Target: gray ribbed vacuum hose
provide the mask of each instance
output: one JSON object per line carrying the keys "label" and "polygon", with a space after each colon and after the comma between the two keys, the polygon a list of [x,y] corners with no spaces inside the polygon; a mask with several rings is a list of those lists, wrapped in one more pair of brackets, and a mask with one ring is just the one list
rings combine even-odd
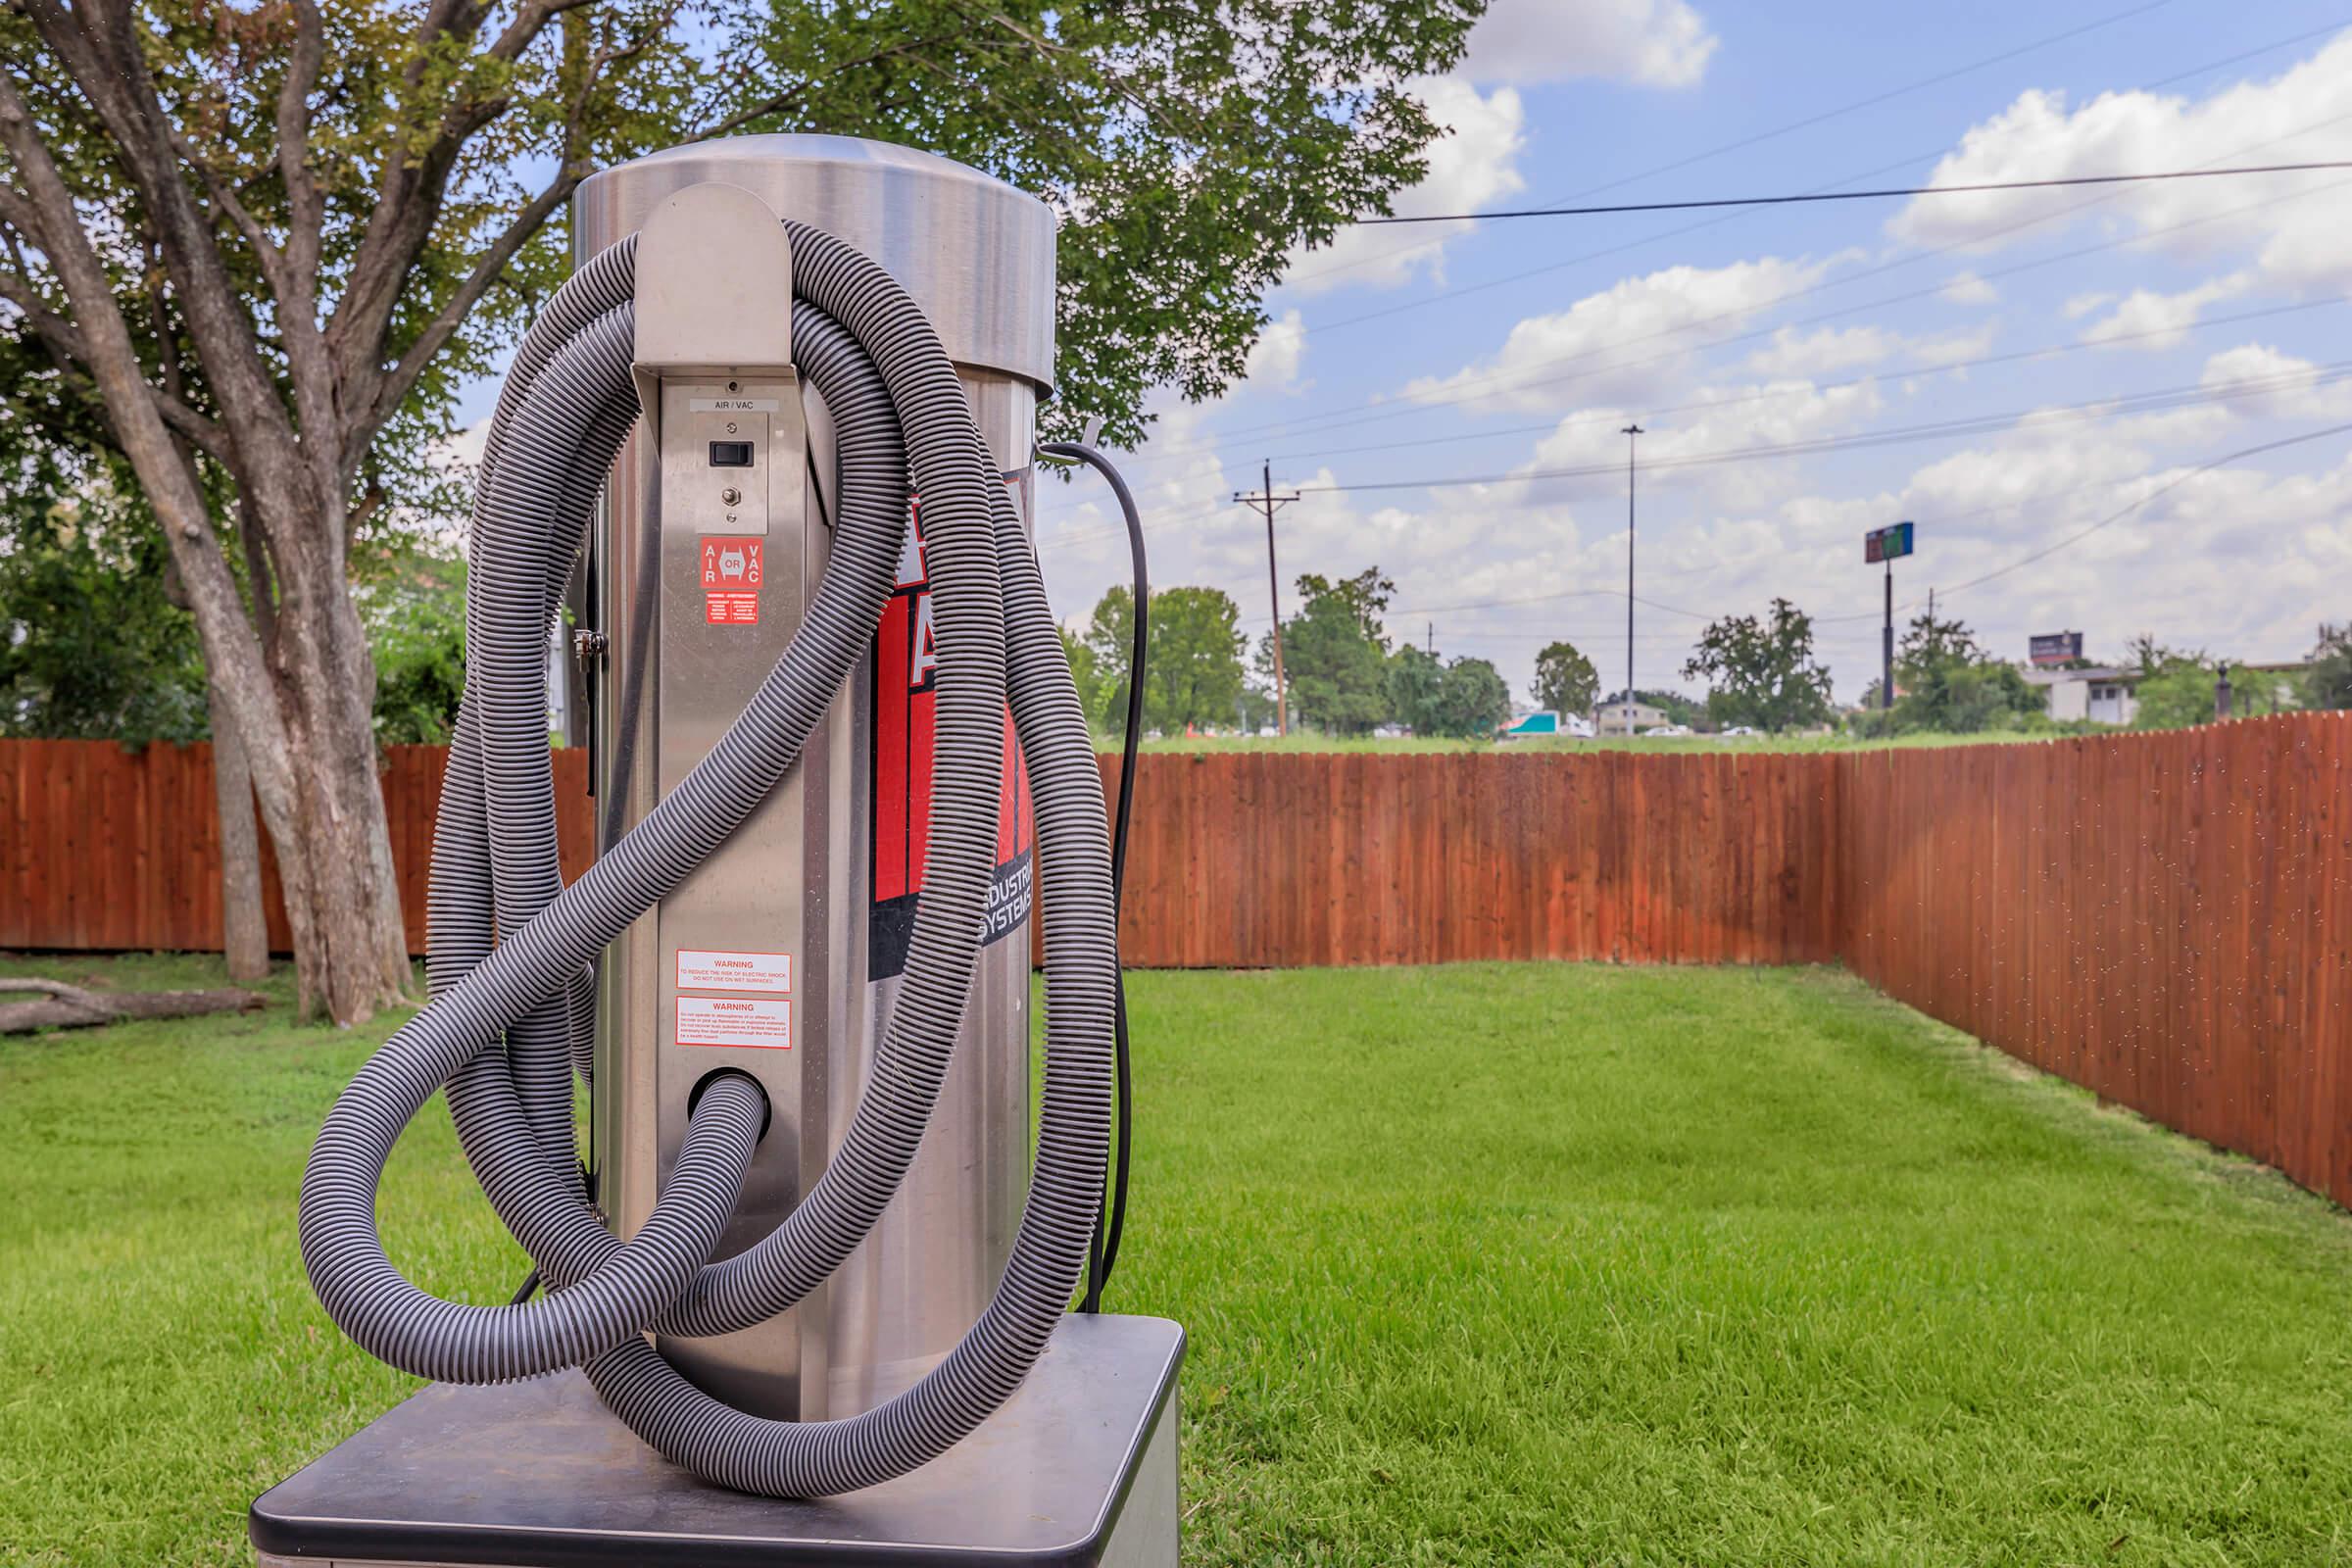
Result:
{"label": "gray ribbed vacuum hose", "polygon": [[[583,1365],[613,1410],[665,1455],[725,1486],[781,1495],[827,1494],[883,1482],[932,1458],[997,1409],[1032,1366],[1078,1285],[1102,1187],[1117,951],[1099,773],[1032,555],[939,340],[918,309],[875,264],[827,235],[791,222],[795,357],[836,421],[841,499],[827,569],[777,666],[707,758],[567,890],[558,869],[542,682],[546,632],[605,476],[638,413],[631,377],[634,238],[592,259],[558,293],[518,349],[484,452],[469,563],[467,686],[444,783],[430,886],[432,1001],[366,1063],[325,1120],[303,1180],[299,1232],[306,1267],[330,1317],[371,1353],[422,1377],[489,1383]],[[578,1182],[570,1099],[594,1021],[590,967],[599,951],[701,864],[778,784],[871,640],[895,578],[911,490],[921,495],[938,650],[937,762],[925,878],[904,977],[862,1096],[826,1172],[776,1231],[724,1262],[708,1262],[753,1156],[766,1105],[745,1074],[710,1078],[649,1217],[625,1245],[609,1234]],[[1002,715],[1008,704],[1034,787],[1047,957],[1047,1063],[1032,1191],[1005,1273],[979,1322],[937,1368],[902,1396],[858,1417],[815,1423],[769,1422],[727,1407],[688,1384],[644,1337],[727,1333],[784,1311],[825,1279],[872,1228],[914,1155],[939,1093],[974,974],[998,824]],[[431,1298],[404,1278],[382,1250],[373,1206],[386,1156],[410,1118],[444,1084],[463,1147],[492,1203],[551,1287],[528,1304],[480,1307]]]}

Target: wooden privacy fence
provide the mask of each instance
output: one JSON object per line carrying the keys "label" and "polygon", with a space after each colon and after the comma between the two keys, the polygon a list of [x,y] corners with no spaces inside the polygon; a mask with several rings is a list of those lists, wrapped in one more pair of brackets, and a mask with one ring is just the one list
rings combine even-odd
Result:
{"label": "wooden privacy fence", "polygon": [[1842,755],[1837,759],[1843,843],[1836,864],[1841,956],[1859,975],[1905,1003],[2165,1124],[2276,1165],[2303,1184],[2352,1203],[2352,713],[2311,713],[2168,732],[2038,744]]}
{"label": "wooden privacy fence", "polygon": [[[1123,935],[1128,961],[1147,966],[1355,964],[1507,958],[1774,963],[1841,960],[1899,1000],[2166,1123],[2278,1165],[2302,1182],[2352,1203],[2352,716],[2322,712],[2171,732],[2016,745],[1841,754],[1150,755],[1141,767]],[[220,943],[219,853],[207,748],[156,747],[135,755],[106,743],[0,741],[0,948],[217,950]],[[393,748],[384,776],[412,947],[422,952],[425,868],[443,758],[437,748]],[[565,874],[575,876],[591,853],[584,755],[555,753]],[[273,942],[286,938],[267,865]]]}
{"label": "wooden privacy fence", "polygon": [[[0,740],[0,949],[220,951],[223,944],[219,825],[209,745],[155,745],[135,753],[106,741]],[[426,885],[432,830],[446,750],[435,746],[388,747],[383,780],[405,921],[412,953],[424,952]],[[560,849],[567,878],[583,871],[593,853],[585,752],[556,751]],[[291,944],[272,851],[263,835],[263,880],[270,943],[281,954]]]}
{"label": "wooden privacy fence", "polygon": [[[1828,758],[1714,755],[1645,757],[1620,752],[1584,755],[1152,755],[1142,760],[1123,935],[1129,961],[1144,966],[1276,966],[1434,961],[1485,957],[1761,962],[1824,961],[1836,956],[1834,890],[1828,873],[1836,833],[1836,771]],[[0,948],[217,950],[221,944],[220,855],[209,746],[156,746],[134,753],[102,741],[0,741]],[[445,754],[439,747],[391,747],[383,779],[411,949],[421,955],[431,831]],[[564,873],[577,876],[593,853],[584,752],[554,752]],[[281,901],[265,838],[265,878],[273,946],[288,943]],[[1105,795],[1115,796],[1116,759],[1102,759]]]}

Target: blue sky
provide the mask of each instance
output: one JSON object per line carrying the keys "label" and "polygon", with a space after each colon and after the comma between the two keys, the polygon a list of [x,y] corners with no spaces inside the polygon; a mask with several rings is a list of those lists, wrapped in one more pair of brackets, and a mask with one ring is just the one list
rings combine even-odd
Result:
{"label": "blue sky", "polygon": [[[2352,317],[2352,171],[2135,187],[1352,231],[1297,263],[1247,383],[1206,409],[1159,400],[1160,424],[1130,469],[1146,508],[1156,584],[1212,583],[1236,596],[1253,639],[1267,618],[1262,522],[1228,501],[1272,457],[1276,488],[1305,493],[1279,516],[1286,613],[1291,578],[1379,565],[1397,582],[1392,632],[1494,661],[1523,697],[1537,647],[1564,636],[1624,678],[1625,422],[1642,423],[1639,599],[1635,657],[1641,685],[1672,685],[1703,620],[1789,598],[1813,614],[1841,699],[1876,676],[1880,577],[1860,560],[1864,528],[1916,518],[1920,554],[1896,568],[1897,612],[1929,592],[2009,658],[2036,631],[2082,629],[2092,655],[2118,656],[2137,632],[2241,659],[2299,657],[2322,618],[2352,618],[2352,433],[2194,470],[2227,454],[2351,420]],[[1632,201],[2352,158],[2352,6],[2201,1],[1945,7],[1649,0],[1497,0],[1459,73],[1419,86],[1451,134],[1400,211],[1444,214],[1584,199]],[[1075,623],[1124,568],[1124,549],[1097,487],[1041,486],[1039,539],[1057,612]],[[1677,459],[1826,441],[1808,452],[1674,466]]]}

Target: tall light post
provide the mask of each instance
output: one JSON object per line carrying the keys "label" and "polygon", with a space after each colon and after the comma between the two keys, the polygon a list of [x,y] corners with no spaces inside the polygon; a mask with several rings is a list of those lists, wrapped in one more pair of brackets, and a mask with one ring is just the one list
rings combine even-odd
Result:
{"label": "tall light post", "polygon": [[1628,435],[1628,567],[1626,605],[1627,632],[1626,733],[1632,735],[1635,696],[1635,596],[1636,527],[1636,453],[1639,436],[1646,431],[1637,423],[1630,423],[1619,432]]}

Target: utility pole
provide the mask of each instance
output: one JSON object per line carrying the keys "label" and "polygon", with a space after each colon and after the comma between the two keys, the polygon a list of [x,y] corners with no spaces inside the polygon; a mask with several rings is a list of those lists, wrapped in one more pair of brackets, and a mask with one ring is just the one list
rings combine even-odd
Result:
{"label": "utility pole", "polygon": [[1279,580],[1276,559],[1274,516],[1279,507],[1300,500],[1298,493],[1276,495],[1271,491],[1270,460],[1265,460],[1261,470],[1261,491],[1255,494],[1234,493],[1234,502],[1262,510],[1267,528],[1270,603],[1278,734],[1288,736],[1287,689],[1283,659],[1282,634],[1279,610]]}
{"label": "utility pole", "polygon": [[1427,623],[1427,640],[1426,651],[1434,659],[1434,619]]}
{"label": "utility pole", "polygon": [[1628,459],[1628,564],[1626,616],[1627,620],[1627,678],[1625,692],[1627,710],[1626,733],[1630,736],[1633,730],[1632,717],[1635,695],[1635,599],[1636,493],[1636,452],[1639,436],[1646,431],[1637,423],[1630,423],[1619,432],[1629,436]]}

